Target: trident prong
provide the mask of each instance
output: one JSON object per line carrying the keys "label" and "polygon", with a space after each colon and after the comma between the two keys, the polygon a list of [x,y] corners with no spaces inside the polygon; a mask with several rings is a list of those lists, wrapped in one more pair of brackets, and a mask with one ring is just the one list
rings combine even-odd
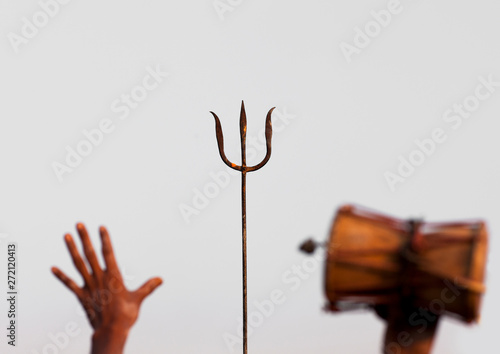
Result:
{"label": "trident prong", "polygon": [[250,172],[255,171],[263,167],[268,161],[270,159],[271,153],[272,126],[271,117],[274,107],[268,111],[266,118],[265,128],[266,146],[266,154],[263,160],[259,164],[250,167],[246,166],[246,133],[247,123],[244,102],[242,101],[240,116],[240,136],[241,142],[242,162],[241,167],[229,161],[226,156],[224,150],[224,141],[222,129],[220,121],[217,115],[211,111],[210,112],[215,118],[217,140],[219,153],[224,163],[231,168],[243,172]]}
{"label": "trident prong", "polygon": [[270,109],[266,117],[266,125],[265,132],[267,153],[264,158],[259,164],[250,167],[246,166],[246,139],[247,123],[246,114],[243,100],[242,102],[240,116],[240,129],[241,151],[241,165],[236,165],[228,160],[224,152],[224,145],[222,128],[219,119],[215,113],[211,112],[215,119],[216,131],[219,153],[224,163],[231,168],[242,173],[242,257],[243,279],[243,353],[247,354],[247,340],[248,336],[247,323],[247,252],[246,241],[247,237],[246,226],[246,173],[258,170],[264,166],[269,161],[271,154],[272,125],[271,118],[271,114],[275,108]]}

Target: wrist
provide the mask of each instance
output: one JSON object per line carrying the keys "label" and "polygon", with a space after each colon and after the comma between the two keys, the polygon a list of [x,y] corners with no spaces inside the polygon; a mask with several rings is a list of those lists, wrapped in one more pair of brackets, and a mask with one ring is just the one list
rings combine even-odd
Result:
{"label": "wrist", "polygon": [[95,331],[92,337],[92,354],[122,354],[124,349],[129,330],[129,328],[124,328],[120,326],[107,326],[105,327],[101,327]]}

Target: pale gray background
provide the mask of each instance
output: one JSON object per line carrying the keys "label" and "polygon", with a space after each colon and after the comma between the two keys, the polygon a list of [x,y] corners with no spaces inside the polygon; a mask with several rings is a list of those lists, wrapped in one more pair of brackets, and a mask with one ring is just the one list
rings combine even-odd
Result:
{"label": "pale gray background", "polygon": [[[500,286],[498,280],[498,201],[500,197],[499,128],[500,92],[496,92],[455,132],[441,117],[444,111],[474,92],[479,76],[500,78],[499,5],[498,1],[401,1],[404,10],[348,65],[339,47],[341,41],[352,43],[355,27],[362,27],[371,19],[370,11],[386,9],[387,1],[243,1],[221,20],[211,1],[71,1],[16,54],[6,35],[20,32],[23,16],[30,17],[40,9],[37,1],[1,0],[0,23],[2,31],[0,77],[0,232],[9,235],[2,239],[0,264],[6,264],[6,240],[19,242],[20,325],[17,351],[7,348],[5,336],[0,343],[1,352],[40,353],[50,341],[48,334],[62,331],[66,323],[76,321],[82,330],[60,353],[88,353],[91,331],[74,297],[48,271],[56,264],[80,282],[61,237],[79,221],[85,222],[97,243],[97,227],[103,223],[109,228],[120,265],[126,270],[129,285],[134,289],[151,276],[162,276],[165,284],[143,304],[140,318],[129,338],[126,353],[230,353],[223,341],[223,332],[234,334],[241,306],[239,176],[187,224],[181,216],[178,206],[192,203],[193,189],[202,189],[211,181],[210,172],[226,171],[217,152],[213,120],[208,111],[214,110],[222,120],[229,158],[239,163],[238,120],[241,99],[246,101],[249,137],[263,128],[266,111],[274,106],[295,116],[284,130],[274,135],[272,159],[264,169],[248,176],[249,303],[267,298],[273,289],[282,289],[287,299],[250,337],[250,353],[379,353],[384,325],[371,313],[336,315],[323,313],[322,268],[317,269],[295,292],[281,278],[283,273],[304,260],[296,248],[309,234],[325,240],[336,208],[346,202],[359,203],[399,217],[422,216],[434,221],[478,217],[487,219],[491,236],[486,294],[480,324],[471,327],[445,318],[440,327],[434,353],[495,353],[497,344]],[[393,193],[382,176],[386,170],[395,171],[399,155],[407,156],[415,147],[413,140],[427,138],[435,127],[446,129],[449,138]],[[64,160],[66,144],[74,147],[83,137],[82,130],[95,128],[104,116],[113,120],[117,128],[60,184],[50,165]],[[110,109],[111,102],[140,83],[148,65],[159,65],[171,75],[123,122]],[[0,324],[6,326],[6,301],[0,301]],[[0,287],[5,295],[5,280]]]}

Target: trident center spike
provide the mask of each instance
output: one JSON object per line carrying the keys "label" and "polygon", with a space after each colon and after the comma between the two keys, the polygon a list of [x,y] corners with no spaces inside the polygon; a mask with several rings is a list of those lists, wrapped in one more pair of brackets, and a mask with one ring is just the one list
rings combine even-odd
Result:
{"label": "trident center spike", "polygon": [[219,152],[224,163],[231,168],[241,172],[242,178],[242,255],[243,283],[243,353],[247,354],[248,350],[247,339],[248,339],[247,320],[247,256],[246,241],[247,237],[246,226],[246,173],[258,170],[264,166],[269,161],[271,154],[272,124],[271,119],[271,114],[275,108],[270,109],[266,117],[265,129],[266,145],[267,152],[263,160],[258,164],[250,167],[246,165],[246,140],[247,122],[244,104],[242,100],[240,116],[240,129],[241,151],[241,165],[237,165],[229,161],[225,155],[224,148],[223,134],[220,120],[214,112],[209,112],[214,116],[215,120],[216,134]]}

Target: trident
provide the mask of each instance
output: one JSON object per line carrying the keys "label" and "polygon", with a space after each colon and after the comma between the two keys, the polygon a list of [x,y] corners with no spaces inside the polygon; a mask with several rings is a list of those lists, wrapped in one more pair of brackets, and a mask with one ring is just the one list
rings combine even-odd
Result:
{"label": "trident", "polygon": [[216,130],[216,134],[218,145],[219,153],[224,163],[231,168],[241,172],[242,180],[242,257],[243,279],[243,353],[247,354],[247,263],[246,240],[247,236],[246,227],[246,173],[255,171],[263,167],[269,161],[271,154],[271,147],[272,129],[271,116],[272,112],[275,108],[270,109],[267,114],[265,126],[266,147],[267,151],[265,157],[259,164],[250,167],[246,165],[246,139],[247,123],[246,114],[243,100],[242,102],[240,116],[240,129],[241,151],[241,167],[235,164],[230,162],[225,155],[224,150],[224,145],[222,128],[218,116],[213,112],[209,112],[215,117]]}

